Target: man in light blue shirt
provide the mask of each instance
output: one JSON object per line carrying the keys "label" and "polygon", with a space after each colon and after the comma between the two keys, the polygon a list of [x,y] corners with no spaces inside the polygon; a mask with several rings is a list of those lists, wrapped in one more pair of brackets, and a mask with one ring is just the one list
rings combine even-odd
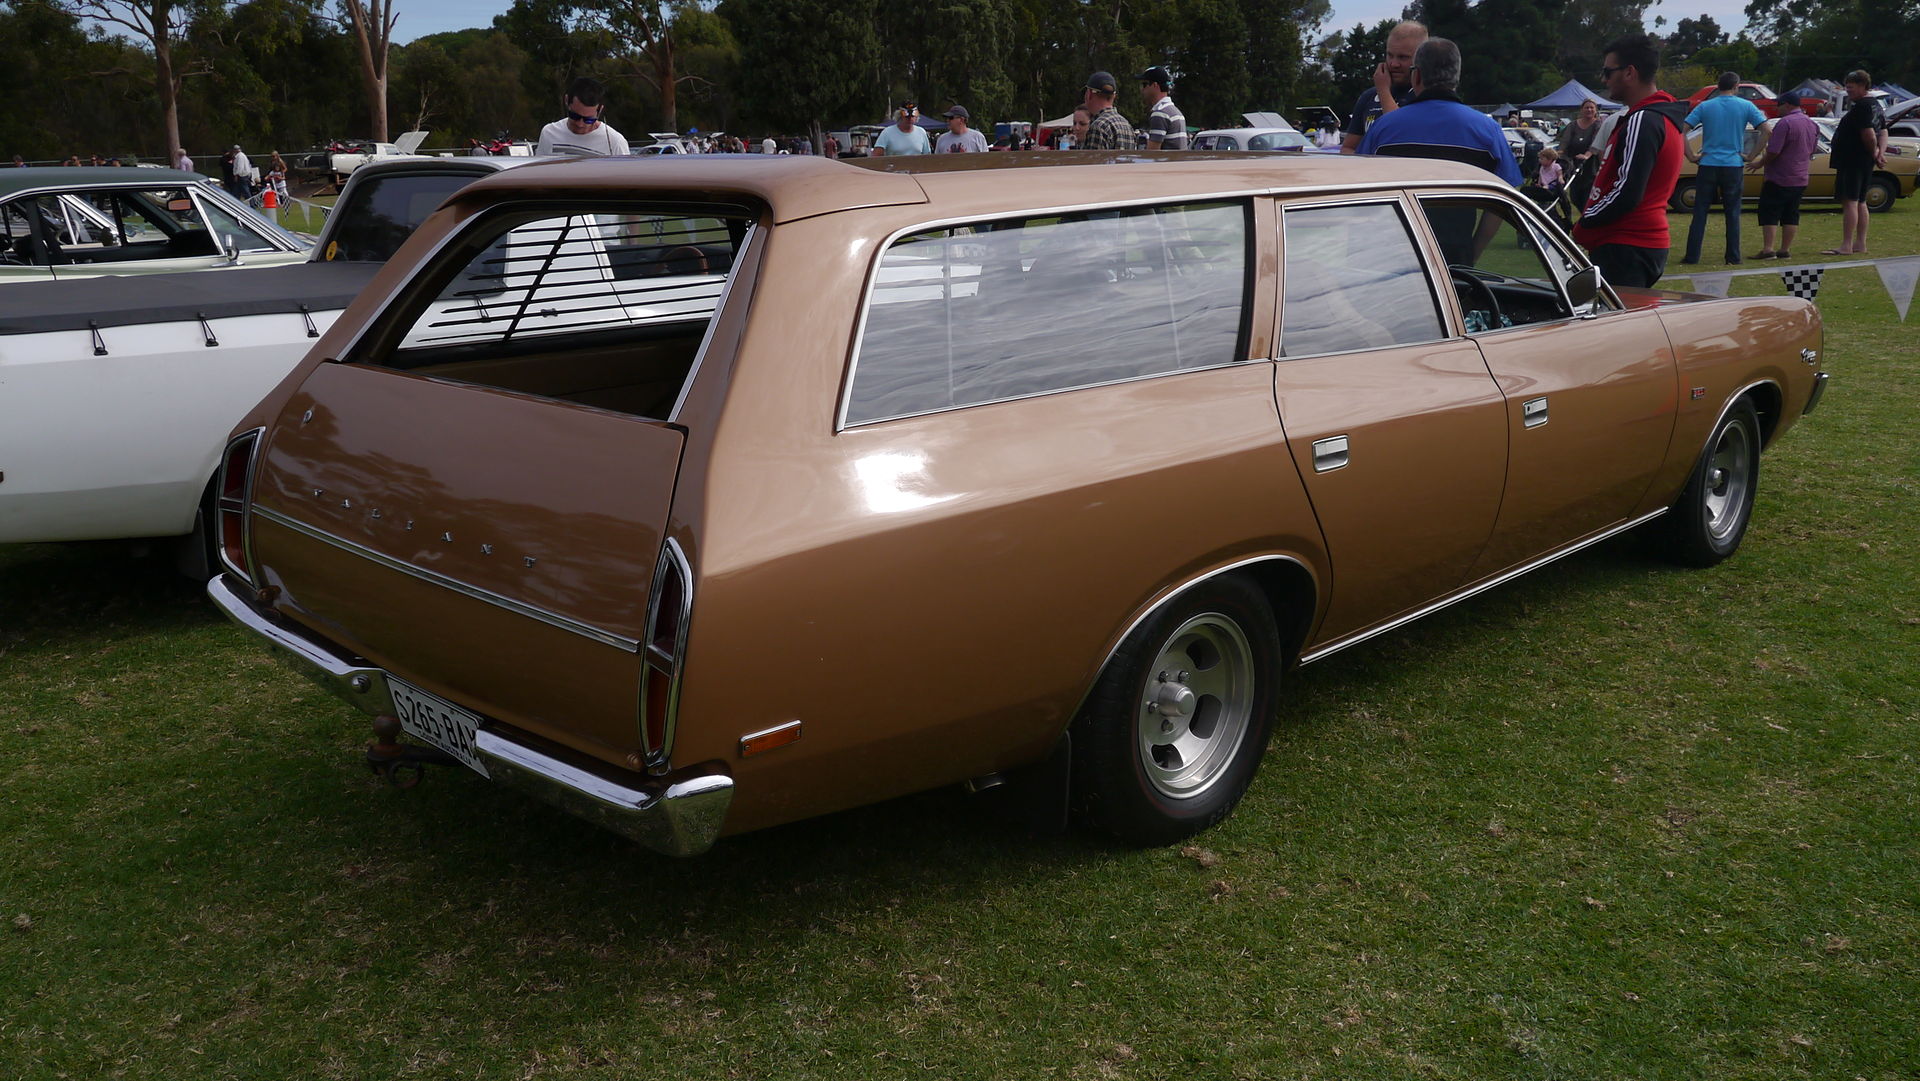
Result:
{"label": "man in light blue shirt", "polygon": [[1749,161],[1744,148],[1746,128],[1761,128],[1767,118],[1754,104],[1735,93],[1740,81],[1735,72],[1722,72],[1714,94],[1701,101],[1686,118],[1687,126],[1700,128],[1700,151],[1688,150],[1688,158],[1698,163],[1693,215],[1682,265],[1699,263],[1711,206],[1716,198],[1722,201],[1726,226],[1726,263],[1735,264],[1742,262],[1739,236],[1745,169]]}
{"label": "man in light blue shirt", "polygon": [[916,122],[915,110],[909,107],[902,107],[896,111],[896,123],[882,132],[876,140],[874,156],[924,155],[932,152],[928,135]]}

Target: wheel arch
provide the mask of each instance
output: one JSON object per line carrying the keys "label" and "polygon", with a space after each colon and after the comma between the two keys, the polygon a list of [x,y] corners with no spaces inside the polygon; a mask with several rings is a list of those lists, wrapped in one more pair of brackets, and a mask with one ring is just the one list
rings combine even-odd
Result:
{"label": "wheel arch", "polygon": [[1289,666],[1295,663],[1313,623],[1320,592],[1318,580],[1304,558],[1286,553],[1267,553],[1228,562],[1194,574],[1161,591],[1152,601],[1138,609],[1118,633],[1112,636],[1098,664],[1089,671],[1081,696],[1068,720],[1080,714],[1099,679],[1129,637],[1154,614],[1179,597],[1206,582],[1233,573],[1251,578],[1273,610],[1285,653],[1283,663]]}
{"label": "wheel arch", "polygon": [[[1727,407],[1722,412],[1722,418],[1742,397],[1751,400],[1760,420],[1762,450],[1771,447],[1782,416],[1784,396],[1780,385],[1770,380],[1763,380],[1744,388],[1742,392],[1730,399]],[[1718,428],[1717,419],[1714,428]]]}

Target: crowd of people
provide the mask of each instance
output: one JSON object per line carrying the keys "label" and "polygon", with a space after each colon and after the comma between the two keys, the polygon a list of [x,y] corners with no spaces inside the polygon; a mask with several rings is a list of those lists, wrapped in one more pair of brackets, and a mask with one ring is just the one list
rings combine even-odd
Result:
{"label": "crowd of people", "polygon": [[[1723,210],[1725,262],[1742,263],[1740,215],[1747,171],[1765,174],[1757,209],[1763,243],[1753,259],[1790,257],[1817,135],[1793,90],[1777,97],[1780,116],[1756,150],[1746,134],[1768,122],[1761,110],[1735,92],[1741,81],[1733,71],[1721,74],[1713,94],[1692,108],[1657,86],[1659,60],[1655,42],[1640,33],[1607,44],[1600,74],[1605,96],[1622,107],[1602,120],[1596,102],[1586,102],[1550,147],[1529,143],[1526,181],[1498,121],[1462,102],[1457,92],[1463,63],[1460,47],[1410,19],[1390,29],[1383,57],[1337,136],[1331,123],[1312,131],[1315,144],[1349,154],[1448,159],[1476,164],[1533,194],[1565,223],[1610,283],[1650,287],[1664,275],[1670,243],[1666,210],[1687,159],[1696,163],[1695,200],[1682,265],[1699,263],[1714,204]],[[1180,151],[1190,146],[1186,118],[1172,98],[1173,77],[1157,65],[1136,76],[1147,118],[1139,133],[1117,106],[1121,84],[1110,71],[1096,71],[1087,78],[1067,132],[1053,142],[1056,149]],[[867,146],[845,146],[831,133],[817,149],[807,137],[746,141],[735,136],[690,134],[682,145],[686,152],[900,156],[992,150],[965,105],[953,104],[942,115],[947,129],[932,139],[909,101]],[[1871,172],[1887,159],[1886,120],[1871,96],[1869,73],[1854,70],[1844,78],[1848,107],[1833,137],[1831,151],[1843,221],[1842,242],[1822,254],[1867,254],[1867,196]],[[578,78],[562,97],[566,115],[541,129],[535,155],[618,156],[632,153],[627,139],[605,119],[606,89],[593,78]],[[276,151],[263,173],[236,144],[221,159],[222,184],[241,199],[269,189],[285,197],[287,165]],[[93,156],[91,165],[135,165],[136,159]],[[1008,138],[1008,149],[1032,148],[1032,140],[1018,131]],[[192,170],[192,159],[179,147],[171,164]],[[1689,132],[1698,130],[1698,149],[1689,143]],[[65,165],[85,164],[76,154]]]}

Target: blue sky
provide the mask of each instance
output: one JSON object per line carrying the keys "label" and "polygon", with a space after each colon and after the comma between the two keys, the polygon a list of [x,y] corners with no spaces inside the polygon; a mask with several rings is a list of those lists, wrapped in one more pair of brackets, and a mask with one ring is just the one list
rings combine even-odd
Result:
{"label": "blue sky", "polygon": [[[404,42],[429,34],[491,24],[494,15],[504,12],[511,4],[511,0],[483,0],[464,2],[457,0],[395,0],[400,19],[395,28],[395,41]],[[1745,25],[1745,0],[1662,0],[1648,9],[1649,22],[1653,16],[1665,16],[1669,28],[1682,18],[1708,14],[1731,35]],[[1332,17],[1322,30],[1348,29],[1357,22],[1370,24],[1385,18],[1397,18],[1406,0],[1335,0]]]}

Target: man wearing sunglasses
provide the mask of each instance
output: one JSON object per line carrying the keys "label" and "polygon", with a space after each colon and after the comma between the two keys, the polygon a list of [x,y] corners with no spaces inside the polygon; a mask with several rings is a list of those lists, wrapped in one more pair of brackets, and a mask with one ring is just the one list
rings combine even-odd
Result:
{"label": "man wearing sunglasses", "polygon": [[1655,45],[1644,34],[1634,34],[1607,45],[1600,75],[1608,97],[1628,107],[1611,135],[1582,216],[1573,233],[1607,281],[1616,285],[1650,288],[1663,276],[1670,247],[1666,205],[1673,193],[1684,156],[1685,119],[1690,107],[1654,85],[1659,62]]}
{"label": "man wearing sunglasses", "polygon": [[630,151],[628,141],[602,119],[605,107],[603,86],[596,79],[583,77],[573,80],[565,96],[566,116],[545,126],[541,132],[536,149],[536,156],[554,155],[592,157],[629,155]]}

